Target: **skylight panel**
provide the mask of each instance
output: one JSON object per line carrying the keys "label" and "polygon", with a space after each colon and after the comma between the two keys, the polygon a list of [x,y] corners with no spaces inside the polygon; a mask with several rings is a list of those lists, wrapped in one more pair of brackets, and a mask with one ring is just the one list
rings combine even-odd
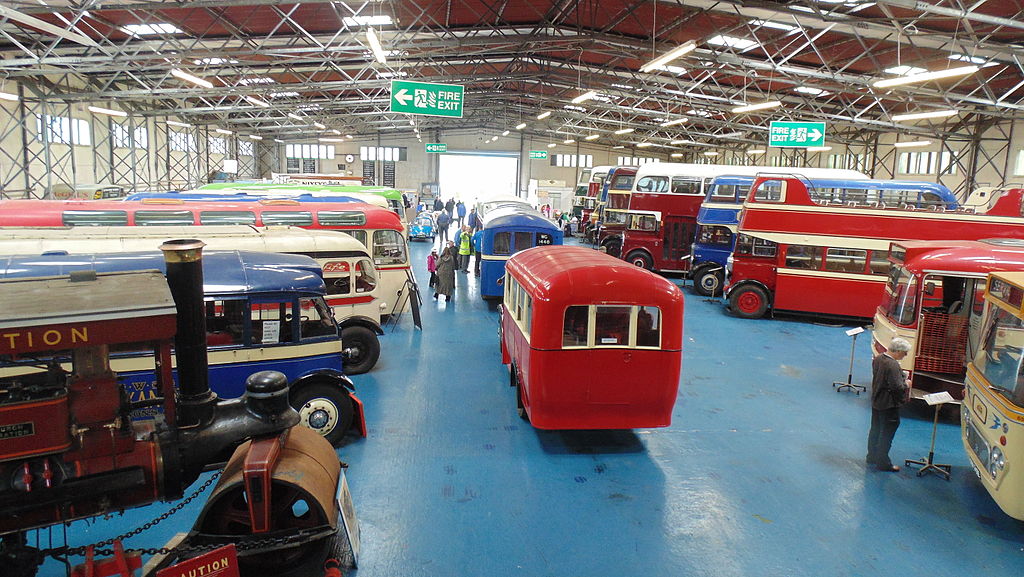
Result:
{"label": "skylight panel", "polygon": [[965,62],[978,65],[984,67],[995,66],[999,63],[982,58],[969,56],[964,54],[950,54],[947,59]]}
{"label": "skylight panel", "polygon": [[824,90],[811,87],[800,86],[793,89],[798,92],[815,96],[825,96],[831,93]]}
{"label": "skylight panel", "polygon": [[248,77],[244,78],[240,78],[238,81],[238,85],[250,85],[267,84],[271,84],[276,83],[274,79],[267,77]]}
{"label": "skylight panel", "polygon": [[681,67],[669,65],[663,65],[655,68],[659,70],[671,73],[671,74],[680,75],[686,74],[687,70]]}
{"label": "skylight panel", "polygon": [[759,19],[749,20],[749,24],[756,27],[770,28],[790,32],[794,32],[799,30],[799,27],[793,25],[777,22]]}
{"label": "skylight panel", "polygon": [[221,58],[217,57],[211,57],[209,58],[198,59],[193,61],[195,65],[217,65],[230,63],[231,64],[238,63],[238,60]]}
{"label": "skylight panel", "polygon": [[123,28],[126,32],[136,35],[180,34],[184,31],[171,24],[167,23],[154,23],[152,24],[134,24],[124,25]]}
{"label": "skylight panel", "polygon": [[267,95],[271,98],[288,98],[301,96],[298,92],[292,91],[282,91],[280,92],[274,92]]}
{"label": "skylight panel", "polygon": [[924,73],[928,71],[923,68],[905,65],[901,65],[885,69],[884,72],[890,74],[901,76],[906,76]]}
{"label": "skylight panel", "polygon": [[393,21],[390,15],[372,15],[370,16],[356,16],[343,18],[343,23],[347,26],[351,27],[366,26],[380,26],[393,24]]}
{"label": "skylight panel", "polygon": [[715,45],[728,47],[743,51],[760,45],[757,41],[724,35],[717,35],[707,40],[707,43]]}

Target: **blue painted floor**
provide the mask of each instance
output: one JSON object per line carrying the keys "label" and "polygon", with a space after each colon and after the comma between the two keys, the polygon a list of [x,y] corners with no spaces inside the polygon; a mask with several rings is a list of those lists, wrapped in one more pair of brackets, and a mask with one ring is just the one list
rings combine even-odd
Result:
{"label": "blue painted floor", "polygon": [[[846,328],[798,320],[742,320],[729,316],[721,304],[696,297],[687,289],[683,378],[671,428],[608,432],[542,432],[519,420],[497,341],[497,313],[478,296],[475,277],[459,273],[452,303],[436,303],[425,293],[424,331],[413,330],[409,319],[385,338],[380,364],[371,373],[354,377],[367,411],[370,435],[341,449],[361,524],[363,547],[358,577],[596,576],[600,575],[687,576],[801,576],[974,575],[1019,577],[1024,571],[1024,524],[1007,517],[994,505],[969,468],[956,425],[940,423],[935,460],[953,465],[953,480],[915,476],[913,469],[894,474],[867,469],[863,461],[870,414],[867,394],[836,393],[830,383],[847,379],[850,343]],[[891,453],[894,462],[927,456],[932,424],[930,410],[906,410]],[[74,523],[68,538],[73,545],[88,543],[134,527],[171,507],[159,504],[91,524]],[[128,541],[130,547],[158,547],[175,532],[187,530],[200,506],[194,504],[170,521]],[[859,337],[854,382],[870,382],[869,338]],[[425,286],[428,243],[412,244],[417,277]],[[51,561],[42,575],[63,575],[63,570]]]}

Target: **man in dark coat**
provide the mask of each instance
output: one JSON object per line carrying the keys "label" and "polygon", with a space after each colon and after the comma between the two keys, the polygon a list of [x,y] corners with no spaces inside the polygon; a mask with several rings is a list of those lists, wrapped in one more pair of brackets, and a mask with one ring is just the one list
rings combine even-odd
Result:
{"label": "man in dark coat", "polygon": [[900,407],[908,400],[909,384],[899,364],[910,350],[910,343],[901,337],[893,338],[887,351],[875,357],[872,364],[873,373],[871,397],[872,401],[872,415],[868,443],[867,464],[875,467],[879,470],[889,472],[898,472],[900,467],[892,463],[889,457],[889,451],[895,434],[900,424]]}
{"label": "man in dark coat", "polygon": [[433,210],[438,212],[443,210],[444,208],[444,204],[440,199],[439,197],[435,197],[433,204]]}

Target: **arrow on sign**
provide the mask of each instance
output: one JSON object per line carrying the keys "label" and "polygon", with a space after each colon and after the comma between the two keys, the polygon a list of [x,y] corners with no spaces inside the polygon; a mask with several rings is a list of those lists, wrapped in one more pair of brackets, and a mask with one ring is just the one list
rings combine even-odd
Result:
{"label": "arrow on sign", "polygon": [[405,88],[400,89],[394,96],[394,97],[400,104],[404,106],[408,104],[408,101],[412,99],[412,97]]}
{"label": "arrow on sign", "polygon": [[823,135],[821,132],[816,129],[811,129],[813,130],[808,131],[808,135],[812,140],[816,140],[820,139]]}

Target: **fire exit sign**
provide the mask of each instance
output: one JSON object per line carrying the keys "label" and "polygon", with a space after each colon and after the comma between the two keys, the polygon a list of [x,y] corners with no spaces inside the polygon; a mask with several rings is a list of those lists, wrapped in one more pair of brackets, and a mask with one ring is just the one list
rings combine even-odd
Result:
{"label": "fire exit sign", "polygon": [[539,159],[543,160],[548,158],[548,152],[543,150],[530,150],[529,153],[529,159]]}

